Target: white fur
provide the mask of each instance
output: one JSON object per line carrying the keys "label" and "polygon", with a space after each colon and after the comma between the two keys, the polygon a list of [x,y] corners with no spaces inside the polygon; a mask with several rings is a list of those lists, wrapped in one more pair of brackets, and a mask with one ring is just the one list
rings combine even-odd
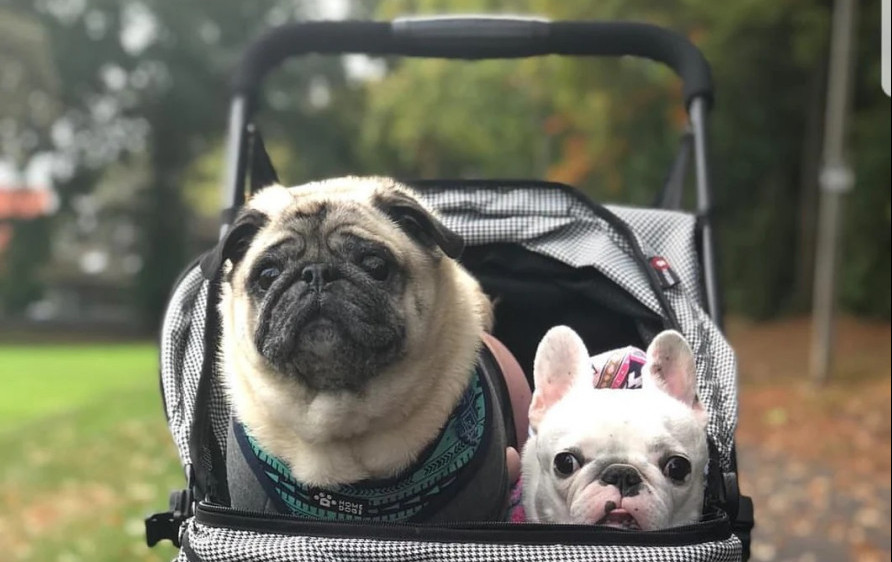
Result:
{"label": "white fur", "polygon": [[[644,368],[645,388],[633,390],[593,389],[591,365],[579,363],[578,355],[588,356],[581,339],[568,327],[554,328],[544,337],[537,354],[534,372],[536,383],[531,411],[538,407],[539,421],[525,447],[522,455],[523,503],[528,520],[541,522],[590,524],[602,521],[608,512],[608,502],[628,512],[642,529],[649,530],[681,525],[698,521],[702,508],[706,464],[708,457],[703,408],[696,400],[693,356],[684,339],[676,332],[664,332],[657,337],[648,349],[648,361]],[[635,469],[643,482],[638,494],[622,498],[617,487],[601,482],[600,477],[610,465],[624,465]],[[691,462],[692,471],[682,484],[673,483],[664,476],[660,465],[670,454],[683,456]],[[555,455],[571,449],[579,450],[584,458],[580,469],[568,477],[558,477],[553,467]],[[670,387],[679,395],[669,394]]]}

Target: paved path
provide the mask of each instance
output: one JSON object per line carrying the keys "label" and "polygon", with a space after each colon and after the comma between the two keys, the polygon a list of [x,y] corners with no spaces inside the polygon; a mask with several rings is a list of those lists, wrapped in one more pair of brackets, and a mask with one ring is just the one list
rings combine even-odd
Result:
{"label": "paved path", "polygon": [[812,466],[751,447],[743,447],[738,452],[742,491],[754,499],[756,527],[753,533],[752,562],[855,562],[890,561],[890,548],[890,481],[840,484],[839,480],[847,480],[824,466]]}

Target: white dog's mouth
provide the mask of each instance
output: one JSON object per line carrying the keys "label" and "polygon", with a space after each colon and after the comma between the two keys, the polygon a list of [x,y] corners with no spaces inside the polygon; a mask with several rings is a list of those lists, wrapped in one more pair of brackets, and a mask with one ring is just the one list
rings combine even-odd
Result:
{"label": "white dog's mouth", "polygon": [[595,524],[616,528],[632,530],[642,530],[636,519],[628,512],[624,509],[618,508],[612,510]]}

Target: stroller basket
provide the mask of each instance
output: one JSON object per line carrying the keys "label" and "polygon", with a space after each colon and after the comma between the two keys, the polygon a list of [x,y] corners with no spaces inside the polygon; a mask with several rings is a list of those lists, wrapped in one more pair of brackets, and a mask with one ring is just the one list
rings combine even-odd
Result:
{"label": "stroller basket", "polygon": [[[720,303],[709,220],[710,196],[705,138],[706,115],[712,99],[709,68],[699,51],[682,37],[651,25],[628,23],[547,22],[543,20],[483,17],[403,20],[392,22],[322,22],[291,24],[273,31],[250,48],[235,76],[230,116],[223,232],[246,199],[245,186],[262,187],[273,172],[252,121],[259,86],[266,73],[291,56],[309,53],[361,53],[472,59],[518,57],[549,54],[647,57],[670,65],[684,80],[685,101],[690,116],[697,176],[697,216],[674,209],[648,209],[598,204],[569,186],[530,180],[430,180],[406,181],[467,244],[462,263],[499,302],[494,335],[508,347],[523,365],[531,365],[536,343],[549,326],[567,323],[600,349],[647,342],[663,327],[682,331],[695,353],[699,397],[708,411],[711,452],[708,480],[708,507],[700,523],[661,531],[629,532],[591,526],[472,522],[446,525],[363,523],[317,521],[230,509],[224,500],[225,462],[230,412],[215,361],[219,332],[216,304],[220,281],[205,279],[196,260],[176,283],[165,316],[161,337],[161,379],[167,420],[187,476],[187,488],[171,495],[171,509],[147,519],[147,540],[150,545],[165,537],[181,547],[178,560],[580,560],[729,561],[747,559],[752,505],[737,489],[734,435],[737,420],[736,367],[734,354],[721,332]],[[671,181],[663,193],[682,190],[682,181]],[[671,193],[664,201],[680,199]]]}

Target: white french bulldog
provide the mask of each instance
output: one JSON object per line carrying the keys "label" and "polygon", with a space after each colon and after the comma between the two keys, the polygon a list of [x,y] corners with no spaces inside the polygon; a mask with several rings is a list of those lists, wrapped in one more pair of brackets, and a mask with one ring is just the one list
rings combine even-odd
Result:
{"label": "white french bulldog", "polygon": [[529,411],[531,434],[522,454],[523,505],[527,521],[549,523],[596,524],[627,529],[653,530],[693,523],[700,519],[704,494],[705,469],[708,459],[705,410],[697,398],[694,359],[690,346],[679,333],[669,330],[660,333],[647,348],[640,389],[595,389],[592,364],[583,341],[571,328],[560,326],[551,329],[539,344],[534,364],[535,387]]}

